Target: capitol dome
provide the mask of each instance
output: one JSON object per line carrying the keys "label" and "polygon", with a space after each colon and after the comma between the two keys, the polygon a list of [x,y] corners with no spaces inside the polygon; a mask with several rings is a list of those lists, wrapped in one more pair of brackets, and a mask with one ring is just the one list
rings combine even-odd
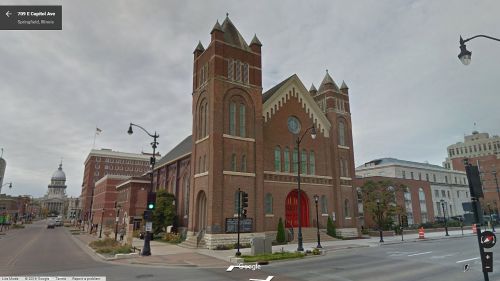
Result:
{"label": "capitol dome", "polygon": [[66,176],[62,169],[62,162],[59,166],[58,170],[56,170],[53,174],[51,179],[60,181],[61,180],[65,181],[66,180]]}

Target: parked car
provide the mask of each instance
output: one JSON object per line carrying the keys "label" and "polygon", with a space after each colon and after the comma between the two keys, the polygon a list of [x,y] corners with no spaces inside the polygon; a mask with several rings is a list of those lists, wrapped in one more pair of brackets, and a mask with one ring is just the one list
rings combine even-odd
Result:
{"label": "parked car", "polygon": [[52,219],[48,219],[47,226],[48,229],[52,228],[53,229],[54,229],[56,225],[56,221]]}

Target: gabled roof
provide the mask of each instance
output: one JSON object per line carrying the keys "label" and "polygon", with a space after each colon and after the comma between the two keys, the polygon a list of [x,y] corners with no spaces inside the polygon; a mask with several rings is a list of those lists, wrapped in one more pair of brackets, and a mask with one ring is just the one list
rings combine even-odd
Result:
{"label": "gabled roof", "polygon": [[222,28],[217,19],[216,23],[213,28],[211,32],[212,33],[217,30],[220,31],[224,32],[223,31]]}
{"label": "gabled roof", "polygon": [[227,16],[223,23],[222,24],[222,30],[224,33],[224,41],[227,43],[245,50],[251,51],[251,50],[245,40],[231,21],[228,16]]}
{"label": "gabled roof", "polygon": [[192,135],[190,135],[187,137],[171,150],[163,157],[156,163],[156,165],[155,169],[160,167],[174,160],[175,160],[184,155],[191,153],[192,149]]}
{"label": "gabled roof", "polygon": [[262,44],[259,39],[258,39],[256,34],[254,34],[254,36],[252,40],[250,45],[257,44],[255,45],[262,46]]}
{"label": "gabled roof", "polygon": [[200,40],[198,44],[197,46],[198,47],[196,47],[194,52],[198,51],[203,52],[205,51],[205,49],[202,44]]}
{"label": "gabled roof", "polygon": [[348,89],[348,87],[345,82],[346,81],[342,81],[342,83],[340,89]]}
{"label": "gabled roof", "polygon": [[273,115],[283,107],[285,107],[287,102],[292,98],[297,99],[301,103],[301,107],[313,121],[318,131],[324,134],[325,137],[329,137],[329,132],[331,128],[331,124],[317,104],[309,92],[305,87],[296,74],[295,74],[281,82],[263,94],[263,116],[265,122],[272,119]]}

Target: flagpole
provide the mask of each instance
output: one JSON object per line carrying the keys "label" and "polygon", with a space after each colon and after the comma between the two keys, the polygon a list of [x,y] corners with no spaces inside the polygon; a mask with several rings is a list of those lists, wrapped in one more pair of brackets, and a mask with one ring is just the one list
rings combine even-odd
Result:
{"label": "flagpole", "polygon": [[95,143],[97,134],[97,130],[96,129],[94,136],[93,144],[92,149],[95,149]]}

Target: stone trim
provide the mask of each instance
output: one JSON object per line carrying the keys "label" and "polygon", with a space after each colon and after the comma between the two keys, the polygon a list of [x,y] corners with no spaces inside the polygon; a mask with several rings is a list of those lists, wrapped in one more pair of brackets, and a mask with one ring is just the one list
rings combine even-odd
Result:
{"label": "stone trim", "polygon": [[345,149],[349,150],[351,148],[347,146],[338,145],[338,148]]}
{"label": "stone trim", "polygon": [[242,172],[228,171],[223,171],[224,176],[225,175],[238,176],[255,177],[257,175],[254,173],[246,173]]}
{"label": "stone trim", "polygon": [[200,173],[194,175],[194,178],[196,178],[204,176],[209,176],[207,175],[209,174],[207,170],[206,172]]}
{"label": "stone trim", "polygon": [[[270,171],[264,171],[264,174],[281,175],[291,176],[295,176],[296,177],[297,175],[293,173],[280,172]],[[301,174],[301,177],[317,178],[320,179],[328,179],[332,180],[333,178],[328,176],[310,175],[305,174]]]}
{"label": "stone trim", "polygon": [[203,138],[196,141],[195,144],[198,144],[208,139],[209,139],[209,135],[208,135]]}
{"label": "stone trim", "polygon": [[[301,185],[311,185],[320,186],[331,187],[331,185],[329,184],[321,184],[307,183],[301,182]],[[274,183],[285,184],[290,185],[290,182],[284,182],[276,181],[264,180],[265,184],[266,182],[269,183]]]}
{"label": "stone trim", "polygon": [[235,136],[230,135],[226,134],[223,134],[223,135],[224,138],[228,138],[238,140],[251,142],[255,142],[255,139],[253,138],[247,138]]}

